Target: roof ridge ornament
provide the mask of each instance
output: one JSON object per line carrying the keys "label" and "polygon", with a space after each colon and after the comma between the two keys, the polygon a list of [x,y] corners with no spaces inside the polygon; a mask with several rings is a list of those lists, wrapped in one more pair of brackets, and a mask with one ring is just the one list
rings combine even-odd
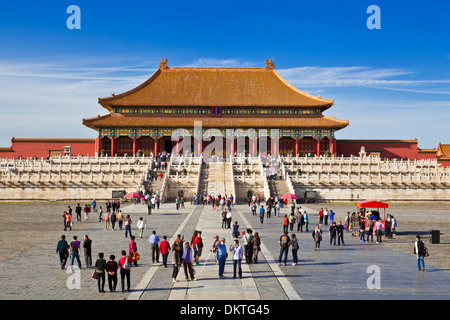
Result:
{"label": "roof ridge ornament", "polygon": [[162,58],[160,63],[159,61],[159,66],[158,66],[160,70],[164,70],[168,68],[167,65],[168,59],[166,58],[165,60],[163,59]]}
{"label": "roof ridge ornament", "polygon": [[268,60],[267,58],[265,61],[266,62],[266,66],[265,69],[268,70],[273,70],[275,67],[274,62],[273,64],[272,59]]}

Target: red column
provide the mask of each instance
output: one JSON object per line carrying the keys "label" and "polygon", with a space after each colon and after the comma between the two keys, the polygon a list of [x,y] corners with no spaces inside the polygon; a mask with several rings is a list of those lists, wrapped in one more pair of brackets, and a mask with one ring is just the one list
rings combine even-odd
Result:
{"label": "red column", "polygon": [[235,148],[234,143],[235,143],[234,141],[234,137],[231,137],[230,140],[230,155],[234,156],[234,152]]}
{"label": "red column", "polygon": [[317,157],[320,157],[320,144],[321,138],[319,137],[315,138],[317,139],[316,142],[316,151],[315,149]]}
{"label": "red column", "polygon": [[299,137],[296,137],[295,142],[295,149],[294,147],[295,156],[297,156],[299,152]]}
{"label": "red column", "polygon": [[333,158],[336,152],[336,139],[333,137],[331,137],[330,140],[330,153]]}
{"label": "red column", "polygon": [[111,156],[114,156],[116,153],[116,143],[115,138],[113,135],[111,138]]}
{"label": "red column", "polygon": [[156,156],[159,152],[159,140],[157,136],[154,139],[154,155]]}
{"label": "red column", "polygon": [[134,135],[133,137],[133,155],[136,155],[137,151],[137,139]]}
{"label": "red column", "polygon": [[203,139],[199,138],[197,140],[197,156],[199,156],[202,152],[202,140]]}
{"label": "red column", "polygon": [[100,136],[97,136],[95,140],[95,151],[99,157],[101,155],[102,145],[102,140]]}

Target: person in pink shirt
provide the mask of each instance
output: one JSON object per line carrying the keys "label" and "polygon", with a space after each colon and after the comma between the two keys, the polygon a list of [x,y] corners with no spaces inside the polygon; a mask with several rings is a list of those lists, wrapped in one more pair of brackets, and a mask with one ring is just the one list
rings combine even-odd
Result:
{"label": "person in pink shirt", "polygon": [[130,291],[130,273],[131,265],[134,261],[135,260],[131,258],[126,256],[126,251],[122,249],[121,253],[122,257],[119,260],[118,264],[120,268],[122,292],[124,292],[125,279],[126,277],[127,283],[127,290]]}
{"label": "person in pink shirt", "polygon": [[167,268],[167,261],[168,255],[171,249],[169,242],[167,240],[167,236],[163,236],[163,240],[160,242],[159,247],[159,251],[163,258],[163,264],[164,268]]}
{"label": "person in pink shirt", "polygon": [[[136,253],[137,255],[137,245],[135,241],[135,236],[131,236],[131,240],[129,244],[129,250],[130,256],[135,256]],[[133,260],[134,265],[137,266],[137,260]]]}

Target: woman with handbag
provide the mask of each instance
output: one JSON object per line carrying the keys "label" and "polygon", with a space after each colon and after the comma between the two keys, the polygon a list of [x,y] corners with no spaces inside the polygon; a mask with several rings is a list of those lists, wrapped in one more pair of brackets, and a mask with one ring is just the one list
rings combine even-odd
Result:
{"label": "woman with handbag", "polygon": [[102,252],[98,254],[98,258],[95,264],[95,268],[94,272],[96,273],[96,277],[98,285],[99,292],[105,292],[104,290],[105,280],[106,260],[104,259],[104,255]]}
{"label": "woman with handbag", "polygon": [[312,236],[314,240],[315,244],[315,251],[320,251],[320,243],[322,240],[322,231],[319,226],[319,224],[317,224],[313,232],[312,231]]}

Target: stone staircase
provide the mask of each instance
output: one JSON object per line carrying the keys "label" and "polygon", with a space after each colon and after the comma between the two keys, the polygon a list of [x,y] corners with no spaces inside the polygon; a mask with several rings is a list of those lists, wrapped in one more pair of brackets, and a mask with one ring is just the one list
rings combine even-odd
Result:
{"label": "stone staircase", "polygon": [[281,180],[277,179],[278,180],[269,179],[268,182],[271,197],[281,197],[282,195],[290,193],[289,188],[285,180]]}

